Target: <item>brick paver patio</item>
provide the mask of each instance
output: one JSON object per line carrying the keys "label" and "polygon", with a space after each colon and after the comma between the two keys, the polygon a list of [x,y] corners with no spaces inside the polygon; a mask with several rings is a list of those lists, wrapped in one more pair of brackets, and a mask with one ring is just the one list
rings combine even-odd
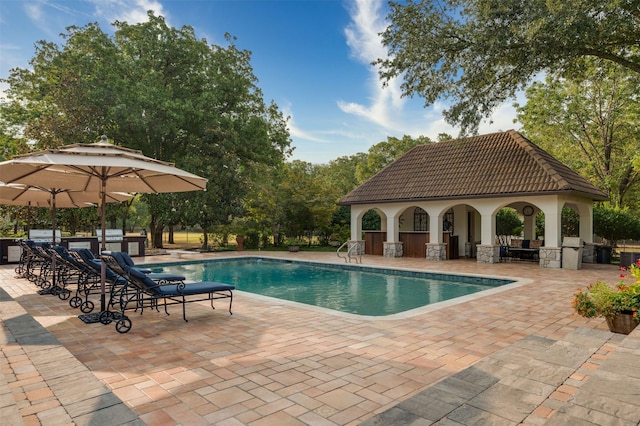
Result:
{"label": "brick paver patio", "polygon": [[[530,263],[480,265],[470,259],[431,263],[423,259],[388,259],[365,255],[363,265],[498,276],[519,279],[518,285],[485,296],[477,295],[411,317],[388,320],[343,315],[240,292],[235,293],[232,317],[227,312],[224,300],[213,313],[205,301],[188,307],[188,324],[181,320],[180,307],[173,307],[170,317],[158,312],[132,313],[133,329],[121,336],[112,325],[85,324],[76,317],[80,312],[54,296],[39,296],[36,287],[26,280],[14,278],[13,265],[0,266],[1,287],[14,301],[3,301],[2,355],[0,361],[5,383],[0,382],[2,410],[27,424],[91,424],[91,415],[109,408],[115,413],[106,424],[123,424],[137,420],[154,425],[306,425],[355,425],[389,409],[508,346],[531,336],[560,341],[581,327],[607,330],[603,320],[586,320],[572,313],[571,300],[575,289],[600,279],[615,283],[620,277],[615,265],[584,264],[580,271],[544,269]],[[17,344],[6,324],[8,320],[26,314],[53,337],[52,341],[31,343],[47,350]],[[334,263],[345,262],[331,253],[252,253],[244,254],[286,257]],[[75,375],[97,379],[85,389],[60,389],[55,382]],[[571,398],[582,375],[578,373],[548,397],[554,399]],[[553,405],[541,403],[534,407],[528,419],[550,416]],[[139,263],[170,260],[167,255],[135,260]],[[43,371],[38,355],[47,358],[48,368],[61,371]],[[85,400],[87,394],[100,396],[74,407],[72,401]],[[239,255],[215,253],[201,258]],[[109,389],[118,398],[109,400]]]}

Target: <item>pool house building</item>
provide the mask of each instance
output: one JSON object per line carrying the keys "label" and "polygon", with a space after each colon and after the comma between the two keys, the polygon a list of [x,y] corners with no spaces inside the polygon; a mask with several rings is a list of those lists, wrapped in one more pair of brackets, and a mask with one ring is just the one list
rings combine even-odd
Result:
{"label": "pool house building", "polygon": [[[536,251],[536,260],[545,268],[562,268],[563,238],[561,231],[561,215],[563,207],[569,207],[579,214],[579,237],[582,261],[593,262],[595,257],[593,238],[593,202],[609,199],[605,193],[516,131],[510,131],[496,133],[417,146],[342,198],[338,204],[351,207],[351,237],[349,245],[353,252],[390,257],[423,257],[429,260],[444,260],[462,257],[476,258],[478,263],[498,263],[501,259],[501,247],[496,234],[496,215],[501,208],[508,207],[515,209],[523,218],[524,230],[522,240],[532,244],[531,249]],[[373,209],[381,216],[381,230],[362,230],[362,219],[365,213]],[[544,216],[544,235],[536,235],[536,217],[541,211]]]}

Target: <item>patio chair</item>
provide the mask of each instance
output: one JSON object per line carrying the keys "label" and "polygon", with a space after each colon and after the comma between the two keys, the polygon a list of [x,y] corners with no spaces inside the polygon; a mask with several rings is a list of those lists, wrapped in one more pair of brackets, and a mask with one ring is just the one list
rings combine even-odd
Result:
{"label": "patio chair", "polygon": [[23,249],[28,253],[25,257],[26,264],[23,271],[24,272],[23,276],[27,278],[27,279],[43,289],[49,288],[52,284],[50,277],[52,272],[51,267],[51,256],[45,249],[49,247],[49,243],[38,243],[31,240],[24,240]]}
{"label": "patio chair", "polygon": [[229,298],[229,313],[231,313],[234,286],[215,282],[206,282],[187,283],[180,281],[169,284],[163,284],[155,281],[146,274],[135,268],[127,265],[123,262],[121,257],[112,252],[111,254],[102,253],[101,258],[109,268],[121,270],[126,273],[127,285],[120,300],[121,312],[117,318],[111,318],[108,314],[101,317],[101,323],[107,324],[116,319],[115,329],[120,333],[127,333],[131,328],[132,322],[124,313],[128,310],[141,310],[141,314],[145,307],[157,309],[163,305],[166,314],[169,315],[167,306],[178,304],[182,305],[183,320],[188,323],[186,315],[186,304],[194,302],[209,300],[214,310],[213,300]]}
{"label": "patio chair", "polygon": [[127,272],[124,267],[134,268],[140,272],[145,274],[150,278],[160,284],[166,284],[177,281],[183,281],[187,278],[183,275],[168,273],[153,273],[151,269],[138,267],[131,257],[125,252],[118,252],[104,251],[103,254],[107,255],[111,255],[116,258],[117,262],[110,265],[109,268],[122,277],[126,278]]}
{"label": "patio chair", "polygon": [[[69,303],[71,307],[79,307],[82,312],[86,314],[92,312],[95,306],[94,302],[88,299],[91,294],[101,294],[101,266],[100,262],[89,249],[83,248],[78,249],[72,249],[68,251],[69,256],[74,259],[79,268],[82,268],[86,275],[84,280],[78,283],[76,295],[70,299]],[[105,277],[109,285],[109,292],[112,293],[123,287],[127,281],[113,271],[107,268]]]}

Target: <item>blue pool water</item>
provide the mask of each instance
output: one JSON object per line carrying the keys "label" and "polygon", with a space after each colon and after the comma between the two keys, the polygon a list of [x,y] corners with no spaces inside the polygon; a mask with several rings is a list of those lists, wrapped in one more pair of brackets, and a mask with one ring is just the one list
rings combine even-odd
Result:
{"label": "blue pool water", "polygon": [[394,314],[508,284],[514,281],[479,277],[449,275],[359,267],[348,265],[330,265],[315,263],[283,261],[274,259],[241,258],[195,262],[187,262],[150,266],[154,272],[168,272],[181,274],[194,281],[215,281],[235,285],[238,290],[360,315],[383,316]]}

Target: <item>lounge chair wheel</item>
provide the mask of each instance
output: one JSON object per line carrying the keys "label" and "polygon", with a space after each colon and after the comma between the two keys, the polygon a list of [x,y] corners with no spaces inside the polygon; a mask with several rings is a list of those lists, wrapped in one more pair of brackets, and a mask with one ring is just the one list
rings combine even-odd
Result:
{"label": "lounge chair wheel", "polygon": [[106,325],[112,322],[112,316],[110,312],[108,311],[104,311],[100,313],[99,318],[100,323]]}
{"label": "lounge chair wheel", "polygon": [[60,300],[65,300],[69,299],[71,293],[70,291],[66,289],[62,289],[58,296]]}
{"label": "lounge chair wheel", "polygon": [[75,308],[77,308],[81,306],[82,302],[81,298],[77,296],[73,296],[69,301],[69,303],[70,307]]}
{"label": "lounge chair wheel", "polygon": [[87,300],[81,304],[80,309],[83,313],[87,313],[91,312],[94,308],[94,303],[89,300]]}
{"label": "lounge chair wheel", "polygon": [[117,321],[115,327],[117,332],[121,334],[127,333],[131,328],[132,324],[132,322],[126,317],[124,317]]}

